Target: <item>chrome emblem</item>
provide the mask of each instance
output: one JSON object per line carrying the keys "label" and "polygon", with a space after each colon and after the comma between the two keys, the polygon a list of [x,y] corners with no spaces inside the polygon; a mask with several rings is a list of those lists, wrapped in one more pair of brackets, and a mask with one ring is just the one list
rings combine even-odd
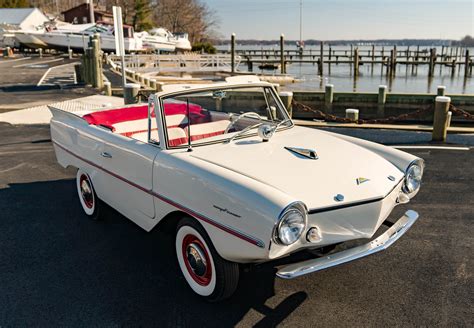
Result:
{"label": "chrome emblem", "polygon": [[356,179],[357,185],[359,185],[366,182],[370,181],[371,180],[363,177],[360,177]]}
{"label": "chrome emblem", "polygon": [[334,198],[334,200],[340,202],[344,200],[344,196],[341,194],[337,194]]}
{"label": "chrome emblem", "polygon": [[294,153],[311,159],[316,160],[319,158],[315,150],[309,149],[300,148],[292,147],[283,147],[293,153]]}

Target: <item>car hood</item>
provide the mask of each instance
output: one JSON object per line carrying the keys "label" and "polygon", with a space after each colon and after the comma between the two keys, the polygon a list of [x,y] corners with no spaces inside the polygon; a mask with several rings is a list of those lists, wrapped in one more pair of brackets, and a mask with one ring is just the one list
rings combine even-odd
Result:
{"label": "car hood", "polygon": [[[399,182],[403,177],[403,173],[396,167],[382,157],[366,149],[327,133],[321,130],[311,129],[296,126],[290,129],[279,131],[267,142],[263,142],[257,136],[233,141],[228,144],[221,144],[210,146],[195,147],[191,156],[254,179],[271,186],[305,203],[309,209],[315,209],[353,203],[385,197]],[[284,147],[292,147],[316,150],[318,159],[314,160],[289,151]],[[335,198],[337,194],[344,195],[344,200],[338,202]]]}

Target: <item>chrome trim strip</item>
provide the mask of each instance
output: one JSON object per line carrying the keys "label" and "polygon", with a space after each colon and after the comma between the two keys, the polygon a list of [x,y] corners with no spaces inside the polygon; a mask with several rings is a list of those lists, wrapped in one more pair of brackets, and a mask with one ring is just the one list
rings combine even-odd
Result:
{"label": "chrome trim strip", "polygon": [[329,268],[335,266],[355,260],[384,250],[390,246],[402,236],[415,222],[419,216],[417,212],[410,210],[408,210],[395,224],[377,238],[366,244],[339,252],[323,257],[289,265],[280,269],[276,275],[281,278],[286,279],[290,279]]}
{"label": "chrome trim strip", "polygon": [[234,228],[228,226],[192,210],[162,195],[143,187],[100,166],[78,155],[56,142],[52,141],[53,144],[75,157],[94,167],[136,188],[169,204],[170,205],[183,211],[197,219],[208,223],[238,238],[255,245],[256,247],[265,248],[265,243],[261,240]]}

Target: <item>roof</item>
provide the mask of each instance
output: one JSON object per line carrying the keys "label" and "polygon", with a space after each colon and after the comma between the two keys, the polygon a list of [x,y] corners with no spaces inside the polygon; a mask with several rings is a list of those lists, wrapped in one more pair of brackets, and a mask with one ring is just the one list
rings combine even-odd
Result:
{"label": "roof", "polygon": [[[94,13],[97,13],[103,15],[109,15],[113,16],[111,13],[107,12],[106,13],[105,7],[95,4],[94,5]],[[82,7],[87,7],[90,5],[87,3],[83,3],[68,9],[61,12],[61,14],[64,14]]]}
{"label": "roof", "polygon": [[22,23],[29,15],[35,11],[40,11],[36,8],[4,8],[0,9],[0,24],[5,24],[18,25]]}

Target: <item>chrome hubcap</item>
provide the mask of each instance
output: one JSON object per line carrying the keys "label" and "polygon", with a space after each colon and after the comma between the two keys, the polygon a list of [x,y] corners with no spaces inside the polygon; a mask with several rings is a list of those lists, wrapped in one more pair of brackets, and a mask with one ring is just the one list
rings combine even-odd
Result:
{"label": "chrome hubcap", "polygon": [[202,277],[204,276],[207,270],[207,264],[204,251],[202,249],[199,245],[195,243],[192,243],[188,245],[186,249],[186,253],[187,259],[191,267],[191,268],[196,275]]}
{"label": "chrome hubcap", "polygon": [[92,208],[93,204],[93,195],[91,187],[89,183],[85,177],[82,177],[80,182],[81,194],[82,197],[85,203],[88,208]]}

